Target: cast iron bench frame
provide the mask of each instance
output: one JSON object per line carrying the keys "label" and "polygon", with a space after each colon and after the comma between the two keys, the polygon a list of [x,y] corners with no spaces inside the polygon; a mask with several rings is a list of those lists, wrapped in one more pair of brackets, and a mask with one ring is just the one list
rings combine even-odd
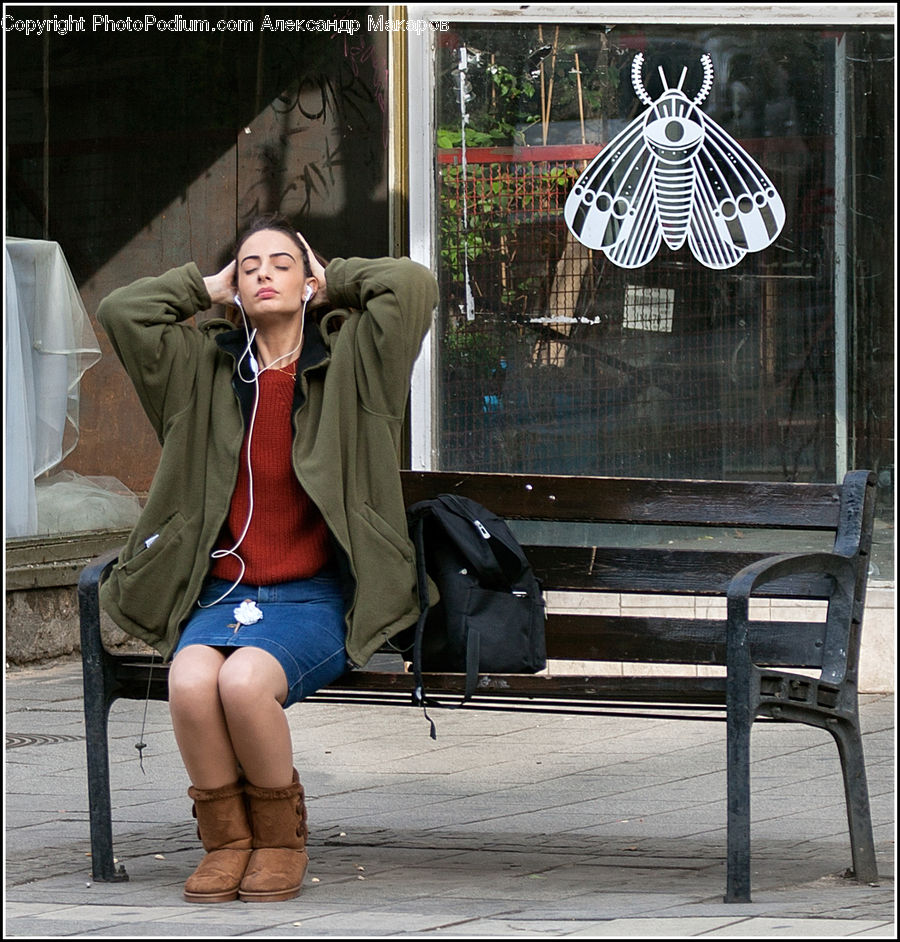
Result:
{"label": "cast iron bench frame", "polygon": [[[836,741],[842,769],[855,879],[866,884],[878,879],[858,710],[857,670],[875,507],[875,475],[867,471],[849,471],[842,484],[813,484],[404,471],[403,486],[408,505],[443,492],[469,496],[511,521],[527,520],[699,528],[703,536],[722,531],[726,536],[756,528],[834,536],[832,550],[792,553],[748,552],[730,542],[694,540],[683,546],[631,546],[604,537],[605,546],[525,545],[526,553],[546,591],[626,593],[705,596],[727,598],[727,618],[693,618],[581,612],[549,613],[546,625],[548,657],[567,660],[725,666],[725,676],[517,675],[480,675],[478,695],[465,708],[556,710],[566,704],[602,713],[604,704],[623,702],[643,711],[674,704],[726,711],[727,801],[727,851],[726,902],[750,902],[750,731],[756,717],[809,724],[829,731]],[[128,880],[126,872],[114,864],[107,729],[109,707],[117,698],[167,700],[167,668],[157,656],[108,653],[101,641],[98,587],[116,559],[115,551],[92,561],[81,574],[79,592],[93,879],[100,881]],[[412,704],[413,676],[402,669],[373,670],[369,664],[317,693],[315,700]],[[749,596],[828,601],[824,622],[749,618]],[[429,695],[458,695],[464,691],[464,674],[425,674]],[[815,668],[819,676],[810,677],[784,668]],[[691,718],[691,712],[665,713],[672,718]]]}

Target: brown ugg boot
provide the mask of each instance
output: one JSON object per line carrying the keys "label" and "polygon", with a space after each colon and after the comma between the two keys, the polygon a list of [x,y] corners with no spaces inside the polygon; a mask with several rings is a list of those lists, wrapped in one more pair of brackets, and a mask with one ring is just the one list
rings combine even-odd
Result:
{"label": "brown ugg boot", "polygon": [[292,784],[281,788],[258,788],[248,783],[245,788],[249,803],[254,850],[239,888],[239,898],[247,902],[271,902],[291,899],[299,893],[308,862],[306,850],[307,830],[304,790],[294,769]]}
{"label": "brown ugg boot", "polygon": [[193,813],[198,825],[197,830],[207,854],[184,885],[184,898],[190,902],[223,902],[235,899],[252,851],[252,834],[248,817],[243,782],[237,782],[231,785],[209,790],[201,789],[191,786],[187,794],[194,800]]}

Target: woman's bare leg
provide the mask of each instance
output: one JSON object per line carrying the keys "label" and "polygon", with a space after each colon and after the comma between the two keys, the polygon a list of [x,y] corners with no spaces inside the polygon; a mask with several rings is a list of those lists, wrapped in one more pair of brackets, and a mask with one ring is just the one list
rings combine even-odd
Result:
{"label": "woman's bare leg", "polygon": [[248,781],[257,787],[274,788],[290,785],[293,774],[293,751],[289,725],[282,705],[288,693],[286,676],[276,658],[261,649],[245,646],[232,653],[218,673],[219,695],[223,708],[232,747]]}
{"label": "woman's bare leg", "polygon": [[265,651],[250,647],[236,649],[227,656],[214,647],[192,645],[183,649],[174,659],[169,674],[169,701],[175,737],[190,780],[197,787],[205,789],[219,788],[237,781],[240,769],[251,783],[259,787],[281,787],[292,782],[293,753],[289,727],[282,705],[288,691],[285,674],[277,660]]}
{"label": "woman's bare leg", "polygon": [[214,648],[202,645],[191,645],[181,650],[173,660],[169,673],[169,705],[175,737],[189,778],[194,786],[203,789],[216,789],[234,783],[239,777],[238,761],[233,748],[224,712],[218,691],[219,673],[226,660],[226,656]]}

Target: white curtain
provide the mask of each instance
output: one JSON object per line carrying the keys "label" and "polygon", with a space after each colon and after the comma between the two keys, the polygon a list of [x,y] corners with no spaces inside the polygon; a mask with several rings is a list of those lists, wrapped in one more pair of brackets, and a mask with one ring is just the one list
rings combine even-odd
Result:
{"label": "white curtain", "polygon": [[78,438],[79,384],[84,372],[100,359],[100,347],[60,246],[55,242],[7,238],[5,262],[6,303],[4,356],[6,439],[5,519],[7,537],[32,535],[39,530],[35,478],[53,468],[75,447]]}

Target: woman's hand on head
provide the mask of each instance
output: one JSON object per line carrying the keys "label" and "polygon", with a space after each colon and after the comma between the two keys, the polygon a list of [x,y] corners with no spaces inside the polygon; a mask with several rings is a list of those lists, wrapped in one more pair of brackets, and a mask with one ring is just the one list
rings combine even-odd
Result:
{"label": "woman's hand on head", "polygon": [[316,279],[318,286],[317,290],[309,302],[309,307],[315,307],[327,302],[328,300],[325,269],[313,252],[303,234],[297,231],[297,236],[305,247],[308,255],[311,277]]}
{"label": "woman's hand on head", "polygon": [[234,300],[237,289],[236,280],[236,262],[233,260],[220,271],[213,275],[204,277],[204,283],[213,304],[222,304],[233,307],[236,305]]}

